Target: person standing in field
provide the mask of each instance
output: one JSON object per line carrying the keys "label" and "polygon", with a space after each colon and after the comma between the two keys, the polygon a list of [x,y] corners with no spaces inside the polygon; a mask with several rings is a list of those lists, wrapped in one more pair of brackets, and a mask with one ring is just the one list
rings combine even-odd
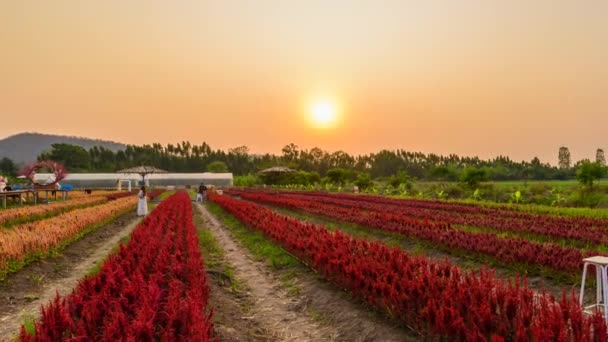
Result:
{"label": "person standing in field", "polygon": [[207,187],[202,183],[201,184],[198,189],[196,202],[203,202],[206,196]]}
{"label": "person standing in field", "polygon": [[146,194],[146,190],[145,186],[142,186],[138,194],[137,216],[143,216],[147,215],[148,211],[147,200]]}

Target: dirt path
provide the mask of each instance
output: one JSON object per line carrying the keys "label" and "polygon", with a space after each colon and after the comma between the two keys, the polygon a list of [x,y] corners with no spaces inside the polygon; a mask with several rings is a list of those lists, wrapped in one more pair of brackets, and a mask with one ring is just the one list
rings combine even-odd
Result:
{"label": "dirt path", "polygon": [[99,261],[104,259],[119,243],[121,239],[129,235],[140,221],[134,214],[127,214],[85,236],[80,240],[68,246],[58,257],[42,260],[27,266],[22,270],[8,277],[8,279],[0,283],[0,341],[9,339],[20,329],[25,317],[37,317],[41,306],[47,303],[56,296],[57,291],[61,296],[69,293],[77,284]]}
{"label": "dirt path", "polygon": [[[247,295],[251,297],[248,301],[252,303],[247,319],[258,323],[260,332],[265,336],[250,336],[244,340],[298,341],[401,341],[416,340],[411,335],[370,311],[363,305],[354,302],[345,293],[338,290],[333,286],[317,278],[315,274],[303,268],[302,274],[298,274],[296,284],[300,291],[298,295],[289,296],[285,290],[281,288],[278,272],[271,272],[266,265],[253,259],[247,250],[237,244],[228,231],[204,206],[197,204],[207,227],[212,231],[219,245],[223,247],[226,261],[233,267],[235,279],[245,283],[249,291]],[[217,306],[218,315],[222,315],[223,307]],[[217,325],[216,329],[224,330],[227,328]],[[242,338],[233,338],[229,340],[243,340]],[[248,300],[238,298],[232,301]]]}

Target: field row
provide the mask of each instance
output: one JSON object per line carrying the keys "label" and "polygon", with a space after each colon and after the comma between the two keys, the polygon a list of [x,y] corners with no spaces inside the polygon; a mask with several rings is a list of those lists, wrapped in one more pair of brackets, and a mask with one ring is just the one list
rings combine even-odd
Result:
{"label": "field row", "polygon": [[446,261],[434,261],[424,257],[412,256],[397,247],[389,248],[384,244],[351,237],[340,232],[330,232],[325,227],[302,222],[298,220],[280,215],[260,205],[226,196],[210,195],[211,199],[251,228],[261,232],[322,274],[330,281],[349,291],[355,296],[386,312],[392,317],[424,334],[459,340],[478,341],[528,340],[543,341],[547,340],[605,341],[607,337],[606,324],[599,312],[589,317],[584,315],[576,299],[565,295],[558,301],[546,293],[536,293],[518,279],[504,281],[497,278],[493,271],[486,269],[476,272],[465,271]]}
{"label": "field row", "polygon": [[106,195],[91,195],[86,197],[82,197],[65,201],[60,201],[48,204],[42,204],[34,206],[26,206],[0,210],[0,226],[7,225],[34,220],[34,219],[72,210],[78,208],[102,203],[107,201]]}
{"label": "field row", "polygon": [[7,229],[0,230],[0,279],[9,272],[20,268],[28,260],[43,256],[76,238],[90,228],[103,223],[112,218],[134,209],[137,198],[130,197],[80,209],[72,210],[47,219],[17,225]]}
{"label": "field row", "polygon": [[555,238],[571,240],[600,245],[608,243],[608,219],[597,219],[585,217],[559,217],[547,215],[518,212],[511,209],[489,208],[478,205],[453,203],[438,201],[409,200],[395,199],[378,196],[343,194],[334,194],[315,192],[280,192],[280,196],[286,196],[300,199],[305,198],[312,201],[367,210],[380,211],[407,216],[414,218],[467,226],[486,227],[500,231],[528,233]]}
{"label": "field row", "polygon": [[[209,293],[205,270],[199,248],[197,235],[192,220],[192,210],[189,197],[183,193],[178,193],[162,202],[135,230],[127,246],[121,246],[118,252],[109,257],[96,275],[88,277],[69,295],[64,298],[59,298],[42,309],[42,318],[35,323],[35,335],[31,336],[22,328],[20,339],[24,341],[86,340],[107,341],[125,340],[142,341],[160,340],[167,341],[185,340],[190,341],[211,341],[212,323],[206,310]],[[131,199],[117,199],[112,204]]]}
{"label": "field row", "polygon": [[367,227],[393,232],[430,243],[439,248],[450,251],[455,250],[466,253],[473,253],[491,257],[505,264],[522,264],[530,266],[530,271],[540,267],[549,269],[560,274],[580,274],[582,267],[582,259],[589,256],[603,254],[597,251],[585,250],[548,243],[539,243],[520,238],[500,237],[495,234],[472,232],[453,228],[451,224],[436,221],[422,220],[399,214],[394,214],[387,210],[382,211],[380,207],[373,209],[369,207],[364,209],[342,205],[327,204],[305,196],[284,195],[277,194],[231,191],[243,198],[322,216],[341,221],[354,223]]}

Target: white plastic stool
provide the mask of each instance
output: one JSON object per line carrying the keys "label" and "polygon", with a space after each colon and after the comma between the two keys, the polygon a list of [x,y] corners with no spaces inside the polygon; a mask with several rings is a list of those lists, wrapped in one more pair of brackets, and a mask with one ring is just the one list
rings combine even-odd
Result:
{"label": "white plastic stool", "polygon": [[596,304],[584,308],[586,311],[593,308],[603,308],[605,319],[608,323],[608,257],[600,256],[595,256],[589,258],[583,259],[584,265],[580,296],[580,305],[583,306],[583,301],[585,285],[587,274],[588,266],[591,265],[595,266],[597,279],[596,288],[597,292],[596,299]]}

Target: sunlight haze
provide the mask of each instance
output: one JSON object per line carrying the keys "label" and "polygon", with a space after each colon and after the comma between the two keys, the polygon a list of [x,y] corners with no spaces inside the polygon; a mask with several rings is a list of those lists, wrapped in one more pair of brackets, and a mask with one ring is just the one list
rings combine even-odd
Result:
{"label": "sunlight haze", "polygon": [[[559,145],[569,145],[574,159],[591,158],[598,147],[607,148],[608,112],[608,2],[604,1],[319,1],[114,1],[92,2],[70,1],[5,1],[0,4],[0,118],[0,138],[27,130],[108,139],[127,143],[208,142],[214,149],[248,145],[252,152],[278,152],[287,144],[359,153],[375,152],[382,148],[491,157],[505,154],[518,161],[536,156],[555,164]],[[313,105],[311,95],[330,96],[325,108],[315,110],[316,126],[302,110]]]}

